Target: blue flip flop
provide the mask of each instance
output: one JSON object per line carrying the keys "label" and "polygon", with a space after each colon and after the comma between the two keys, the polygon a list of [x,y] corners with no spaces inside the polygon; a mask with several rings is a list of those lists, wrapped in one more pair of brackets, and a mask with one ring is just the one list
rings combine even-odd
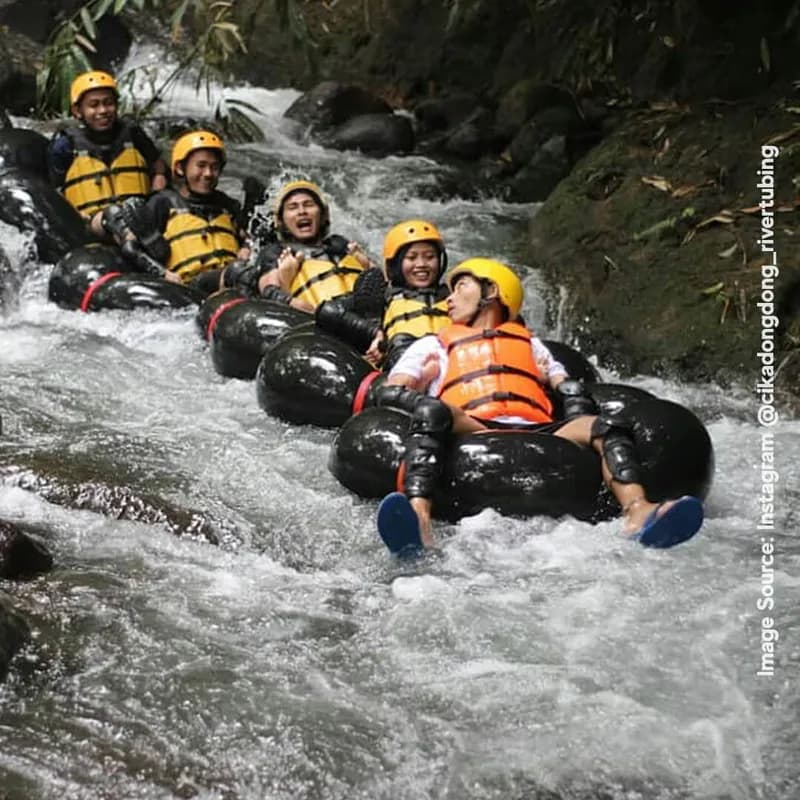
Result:
{"label": "blue flip flop", "polygon": [[385,496],[380,504],[377,517],[377,523],[378,531],[384,543],[393,555],[404,559],[417,557],[422,554],[424,548],[421,539],[418,518],[408,499],[403,493],[394,492]]}
{"label": "blue flip flop", "polygon": [[668,548],[689,540],[701,528],[704,518],[703,506],[698,498],[691,496],[682,496],[666,511],[659,515],[659,511],[665,503],[660,504],[649,515],[638,532],[630,538],[640,542],[643,546],[659,548]]}

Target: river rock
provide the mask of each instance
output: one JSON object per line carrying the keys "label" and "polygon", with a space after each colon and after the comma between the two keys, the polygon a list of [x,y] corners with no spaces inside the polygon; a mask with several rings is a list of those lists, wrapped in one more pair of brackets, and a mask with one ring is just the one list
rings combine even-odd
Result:
{"label": "river rock", "polygon": [[47,179],[47,160],[48,138],[38,132],[30,129],[12,128],[0,129],[0,169],[15,167],[28,173],[37,175],[43,179]]}
{"label": "river rock", "polygon": [[318,141],[326,146],[342,150],[358,150],[367,155],[379,157],[410,152],[414,147],[414,132],[409,117],[393,114],[364,114],[353,117],[323,136],[318,137]]}
{"label": "river rock", "polygon": [[49,571],[53,565],[53,557],[44,545],[8,522],[0,520],[0,578],[18,579]]}
{"label": "river rock", "polygon": [[286,118],[299,122],[312,133],[328,132],[356,116],[378,114],[391,114],[392,110],[387,103],[356,84],[345,84],[334,81],[325,81],[304,94],[293,103],[284,114]]}

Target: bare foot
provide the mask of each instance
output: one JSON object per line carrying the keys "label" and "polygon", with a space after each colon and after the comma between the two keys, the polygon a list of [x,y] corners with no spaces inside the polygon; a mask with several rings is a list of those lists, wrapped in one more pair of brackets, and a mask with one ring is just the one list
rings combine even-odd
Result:
{"label": "bare foot", "polygon": [[624,517],[625,521],[623,525],[623,534],[629,537],[639,532],[650,514],[656,509],[658,509],[657,516],[660,517],[672,507],[676,501],[672,500],[661,503],[653,503],[644,498],[640,498],[631,502],[628,506]]}

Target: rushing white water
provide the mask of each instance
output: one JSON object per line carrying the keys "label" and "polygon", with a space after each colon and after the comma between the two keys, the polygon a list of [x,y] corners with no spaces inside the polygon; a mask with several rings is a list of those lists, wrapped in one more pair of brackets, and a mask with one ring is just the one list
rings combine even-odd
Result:
{"label": "rushing white water", "polygon": [[[445,537],[444,558],[399,566],[389,560],[374,531],[375,504],[350,496],[325,468],[332,433],[271,420],[257,406],[253,384],[217,377],[188,312],[68,312],[46,302],[47,264],[29,263],[18,305],[1,316],[0,517],[39,531],[56,556],[56,571],[31,583],[0,585],[34,621],[36,637],[0,691],[0,795],[9,798],[482,798],[791,798],[800,796],[797,590],[800,572],[796,517],[800,424],[781,420],[775,428],[779,477],[775,533],[774,616],[780,633],[774,677],[755,677],[761,663],[761,534],[757,531],[762,429],[753,422],[756,399],[712,386],[685,386],[641,376],[634,383],[694,408],[707,423],[716,448],[717,470],[703,530],[693,541],[667,552],[650,551],[622,539],[615,521],[593,527],[570,519],[511,520],[489,511],[438,531]],[[265,111],[266,144],[233,148],[224,188],[237,193],[241,176],[255,173],[274,188],[287,176],[302,174],[319,180],[332,199],[333,230],[358,238],[376,255],[387,227],[408,216],[429,217],[442,227],[452,259],[480,252],[522,265],[525,225],[534,208],[500,203],[421,200],[446,170],[419,158],[375,160],[293,144],[276,126],[293,93],[251,90]],[[101,514],[123,495],[201,518],[222,543],[173,534],[167,522],[130,521],[131,513]],[[534,275],[528,279],[527,318],[542,326],[545,318]],[[34,483],[43,473],[76,489],[69,504],[53,503],[53,487]],[[9,233],[5,247],[18,264],[24,259],[27,243]],[[196,114],[206,99],[190,100],[184,88],[180,102]]]}

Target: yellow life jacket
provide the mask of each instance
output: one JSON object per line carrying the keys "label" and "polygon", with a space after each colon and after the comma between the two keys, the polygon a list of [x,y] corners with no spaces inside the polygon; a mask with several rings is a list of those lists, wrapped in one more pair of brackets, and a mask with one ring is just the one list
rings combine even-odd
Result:
{"label": "yellow life jacket", "polygon": [[405,335],[416,339],[428,334],[435,334],[451,323],[447,313],[446,297],[438,300],[436,290],[419,290],[404,289],[394,291],[390,296],[383,316],[382,325],[386,341],[391,342],[392,338],[398,335]]}
{"label": "yellow life jacket", "polygon": [[189,282],[199,273],[222,267],[236,258],[240,245],[234,220],[229,211],[221,207],[208,207],[206,217],[194,212],[201,210],[199,206],[191,206],[178,192],[171,192],[173,204],[164,232],[164,238],[171,251],[165,267],[169,270],[177,273],[183,283]]}
{"label": "yellow life jacket", "polygon": [[68,134],[72,141],[75,157],[66,174],[62,191],[68,202],[83,216],[90,217],[112,204],[133,196],[146,196],[151,188],[148,163],[130,140],[127,126],[122,125],[118,139],[105,149],[90,141],[83,130],[77,130]]}
{"label": "yellow life jacket", "polygon": [[291,298],[299,298],[309,303],[315,309],[323,302],[351,292],[360,273],[364,271],[362,264],[355,258],[348,254],[334,262],[325,252],[311,253],[319,258],[305,258],[290,287]]}
{"label": "yellow life jacket", "polygon": [[443,401],[461,408],[472,416],[481,419],[491,419],[502,416],[520,417],[531,422],[552,422],[552,405],[544,389],[544,380],[532,352],[530,331],[519,323],[507,322],[493,329],[477,330],[465,325],[452,325],[439,333],[439,339],[448,351],[448,364],[439,395]]}

